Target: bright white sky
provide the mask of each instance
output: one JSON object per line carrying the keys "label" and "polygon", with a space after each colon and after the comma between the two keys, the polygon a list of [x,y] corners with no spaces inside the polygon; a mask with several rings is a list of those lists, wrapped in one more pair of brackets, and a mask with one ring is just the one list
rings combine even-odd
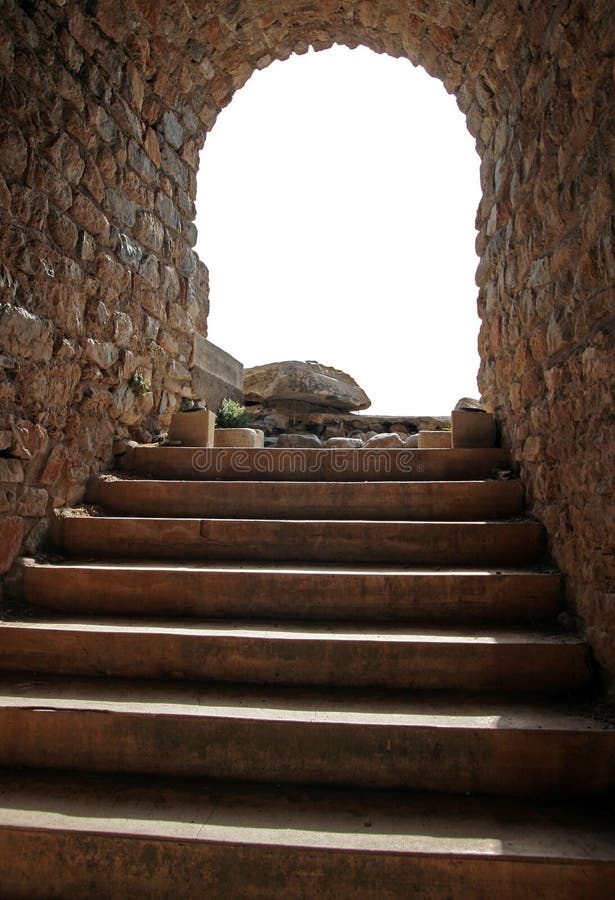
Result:
{"label": "bright white sky", "polygon": [[377,55],[368,50],[339,48],[290,58],[255,74],[221,114],[202,151],[197,200],[198,253],[209,268],[211,284],[209,338],[248,366],[288,359],[313,360],[342,369],[354,377],[372,400],[371,411],[378,414],[437,415],[447,414],[461,396],[477,396],[476,374],[478,370],[474,219],[480,197],[479,160],[463,116],[440,82],[405,61]]}

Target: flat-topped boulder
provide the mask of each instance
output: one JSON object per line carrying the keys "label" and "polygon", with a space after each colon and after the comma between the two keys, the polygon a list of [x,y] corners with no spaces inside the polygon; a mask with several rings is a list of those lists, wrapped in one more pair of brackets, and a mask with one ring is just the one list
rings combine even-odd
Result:
{"label": "flat-topped boulder", "polygon": [[351,376],[337,369],[312,361],[301,362],[292,360],[271,363],[246,369],[244,373],[244,396],[247,403],[265,404],[270,407],[279,402],[296,402],[324,409],[347,411],[359,410],[368,408],[371,402],[367,395]]}

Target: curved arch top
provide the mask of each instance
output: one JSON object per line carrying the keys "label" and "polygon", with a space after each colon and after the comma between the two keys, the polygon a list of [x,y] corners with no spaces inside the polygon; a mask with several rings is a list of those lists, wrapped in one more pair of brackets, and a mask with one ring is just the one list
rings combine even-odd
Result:
{"label": "curved arch top", "polygon": [[[449,92],[456,94],[461,109],[468,115],[468,126],[481,145],[480,125],[484,114],[493,105],[504,109],[509,99],[497,96],[505,88],[503,57],[498,55],[498,42],[522,30],[521,12],[512,4],[505,11],[481,0],[316,0],[299,3],[294,0],[275,0],[267,3],[230,0],[221,3],[134,0],[119,10],[113,0],[98,0],[98,21],[110,36],[126,41],[129,51],[152,78],[158,93],[173,107],[179,102],[190,104],[207,130],[212,126],[220,109],[230,102],[234,92],[244,84],[254,71],[296,53],[325,49],[337,43],[353,48],[361,44],[377,52],[407,58],[441,80]],[[144,24],[149,28],[151,37],[146,43],[142,38]]]}

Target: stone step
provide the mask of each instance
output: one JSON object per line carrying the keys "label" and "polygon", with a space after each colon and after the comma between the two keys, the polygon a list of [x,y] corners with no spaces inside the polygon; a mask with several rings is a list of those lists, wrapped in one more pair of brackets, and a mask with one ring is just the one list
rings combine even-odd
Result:
{"label": "stone step", "polygon": [[353,562],[435,565],[508,565],[530,564],[539,560],[544,552],[544,531],[541,524],[530,520],[487,522],[407,522],[270,520],[109,517],[66,514],[58,518],[55,538],[59,547],[69,555],[93,557],[284,561]]}
{"label": "stone step", "polygon": [[574,637],[537,632],[516,632],[488,629],[449,629],[336,625],[300,625],[291,623],[211,622],[192,623],[143,620],[118,621],[62,618],[49,621],[6,622],[0,628],[0,670],[68,675],[245,683],[431,690],[458,690],[462,671],[464,691],[534,691],[579,690],[587,687],[592,676],[586,643]]}
{"label": "stone step", "polygon": [[241,481],[201,482],[121,479],[105,476],[89,482],[87,502],[104,507],[108,512],[141,516],[300,519],[447,520],[460,521],[505,518],[519,515],[523,509],[523,493],[520,481],[418,482],[314,482],[310,483]]}
{"label": "stone step", "polygon": [[569,900],[610,898],[615,876],[615,827],[609,810],[597,805],[575,803],[573,807],[513,799],[457,797],[378,791],[233,785],[70,774],[9,772],[0,776],[0,894],[4,897],[46,898],[51,897],[91,898],[146,897],[159,900],[205,897],[250,897],[259,900],[286,900],[290,896],[327,900],[420,897],[429,900],[517,900],[521,896]]}
{"label": "stone step", "polygon": [[249,449],[140,446],[133,448],[122,458],[122,466],[128,471],[156,478],[185,480],[312,481],[439,481],[450,480],[459,481],[491,478],[495,469],[511,469],[510,451],[498,448],[478,449],[373,449]]}
{"label": "stone step", "polygon": [[507,570],[424,570],[407,567],[325,567],[314,565],[294,566],[213,564],[173,565],[161,563],[85,563],[45,564],[23,559],[21,592],[27,603],[79,614],[244,618],[451,623],[490,623],[545,622],[553,620],[560,611],[560,576],[554,573]]}
{"label": "stone step", "polygon": [[601,794],[615,787],[615,729],[570,703],[560,707],[555,702],[488,694],[382,692],[365,690],[199,685],[185,683],[65,678],[37,675],[3,675],[0,679],[0,766],[221,779],[254,782],[416,789],[441,792],[520,796]]}

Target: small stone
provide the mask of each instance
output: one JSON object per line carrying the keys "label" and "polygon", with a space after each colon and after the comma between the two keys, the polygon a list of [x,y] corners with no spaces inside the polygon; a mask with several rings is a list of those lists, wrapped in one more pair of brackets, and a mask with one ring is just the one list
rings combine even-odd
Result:
{"label": "small stone", "polygon": [[119,349],[111,342],[103,342],[88,338],[85,343],[84,351],[86,358],[90,360],[103,369],[110,369],[117,361],[119,357]]}
{"label": "small stone", "polygon": [[179,352],[179,345],[175,338],[168,332],[162,329],[160,329],[157,336],[157,342],[164,351],[171,356],[177,356]]}
{"label": "small stone", "polygon": [[278,448],[318,448],[322,447],[322,443],[316,435],[310,434],[292,434],[281,434],[278,439],[277,444]]}
{"label": "small stone", "polygon": [[367,440],[363,446],[366,449],[373,449],[377,448],[382,449],[395,449],[405,447],[405,443],[398,433],[381,433],[374,436]]}
{"label": "small stone", "polygon": [[166,225],[177,232],[181,232],[181,220],[173,202],[163,191],[158,191],[155,202],[155,206],[157,214]]}
{"label": "small stone", "polygon": [[156,289],[159,287],[160,280],[159,275],[158,258],[153,254],[146,254],[141,260],[138,271],[140,276],[151,288]]}
{"label": "small stone", "polygon": [[0,513],[14,512],[16,504],[16,493],[14,489],[1,488],[0,491]]}
{"label": "small stone", "polygon": [[100,238],[103,242],[107,242],[109,238],[109,222],[105,215],[95,206],[93,202],[83,194],[78,194],[73,203],[70,213],[75,222],[86,230]]}
{"label": "small stone", "polygon": [[121,262],[132,269],[137,270],[140,264],[142,258],[143,252],[140,246],[132,238],[125,234],[120,233],[118,238],[117,253]]}
{"label": "small stone", "polygon": [[109,254],[105,253],[99,253],[96,260],[96,273],[101,282],[105,282],[113,285],[120,294],[126,292],[130,289],[131,281],[131,274],[129,269],[117,262],[115,258]]}
{"label": "small stone", "polygon": [[137,207],[135,203],[127,197],[123,191],[113,187],[109,187],[105,190],[104,199],[104,208],[118,225],[119,227],[130,229],[134,226],[137,212]]}
{"label": "small stone", "polygon": [[87,155],[85,169],[82,178],[82,184],[87,188],[94,199],[98,203],[102,203],[105,193],[105,185],[98,168],[92,157]]}
{"label": "small stone", "polygon": [[27,144],[21,132],[14,129],[10,129],[0,134],[0,170],[5,175],[12,179],[17,179],[21,178],[25,171],[27,164]]}
{"label": "small stone", "polygon": [[14,357],[35,361],[48,362],[51,358],[53,350],[53,328],[50,323],[21,308],[6,304],[0,308],[0,346]]}
{"label": "small stone", "polygon": [[116,312],[113,317],[114,335],[114,342],[120,347],[124,347],[129,344],[133,333],[133,326],[131,318],[128,314],[121,312]]}
{"label": "small stone", "polygon": [[130,59],[126,66],[125,77],[124,81],[127,99],[137,111],[141,110],[143,104],[144,94],[144,84],[138,70]]}
{"label": "small stone", "polygon": [[144,142],[145,151],[156,167],[159,167],[161,163],[160,149],[156,135],[152,128],[148,128],[145,135]]}
{"label": "small stone", "polygon": [[40,483],[47,485],[52,485],[58,480],[68,458],[67,450],[62,445],[56,445],[51,452],[46,464],[45,468],[40,478]]}
{"label": "small stone", "polygon": [[164,230],[163,226],[160,222],[152,213],[141,211],[137,216],[134,232],[136,238],[146,247],[156,252],[160,252],[164,238]]}
{"label": "small stone", "polygon": [[357,449],[363,447],[363,440],[358,438],[338,437],[332,437],[325,441],[324,446],[328,448]]}
{"label": "small stone", "polygon": [[153,186],[157,184],[158,178],[157,167],[152,162],[149,157],[141,147],[131,140],[128,146],[128,161],[133,168],[145,181]]}
{"label": "small stone", "polygon": [[48,225],[51,236],[58,246],[63,250],[70,253],[76,248],[78,240],[79,234],[78,228],[68,216],[52,211],[48,218]]}
{"label": "small stone", "polygon": [[162,130],[165,137],[169,144],[177,151],[181,146],[183,141],[183,129],[179,121],[173,112],[166,112],[162,118]]}
{"label": "small stone", "polygon": [[85,168],[85,162],[80,156],[78,144],[65,133],[62,133],[48,151],[51,160],[58,171],[62,173],[70,184],[77,184],[80,180]]}

